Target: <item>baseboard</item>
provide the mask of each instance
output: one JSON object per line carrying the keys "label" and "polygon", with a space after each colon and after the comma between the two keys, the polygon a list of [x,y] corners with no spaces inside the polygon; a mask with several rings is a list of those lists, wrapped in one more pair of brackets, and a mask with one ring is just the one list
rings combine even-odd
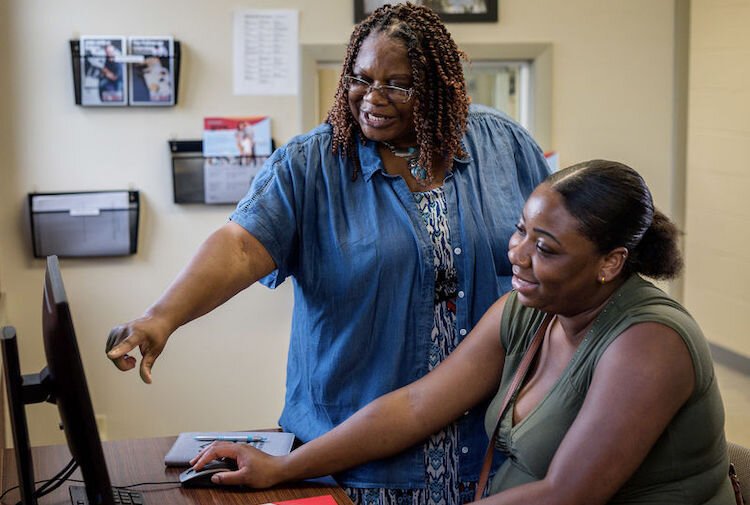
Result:
{"label": "baseboard", "polygon": [[714,361],[733,370],[744,374],[750,376],[750,357],[744,355],[714,343],[709,343],[710,348]]}

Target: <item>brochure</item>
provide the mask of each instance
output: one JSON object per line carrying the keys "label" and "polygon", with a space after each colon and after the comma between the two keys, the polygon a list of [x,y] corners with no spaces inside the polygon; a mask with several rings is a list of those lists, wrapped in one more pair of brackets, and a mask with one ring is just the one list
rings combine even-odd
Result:
{"label": "brochure", "polygon": [[143,63],[132,63],[131,68],[129,85],[131,105],[158,106],[167,106],[175,104],[174,55],[174,42],[172,36],[133,36],[129,39],[129,55],[134,56],[144,56]]}
{"label": "brochure", "polygon": [[198,454],[200,450],[209,445],[215,440],[226,440],[238,443],[247,443],[270,455],[284,455],[290,453],[295,437],[293,433],[274,431],[241,431],[237,432],[184,432],[179,434],[175,442],[165,456],[164,462],[166,466],[189,466],[189,461]]}
{"label": "brochure", "polygon": [[228,156],[232,157],[265,156],[270,156],[272,149],[270,117],[266,116],[252,116],[250,117],[208,117],[204,119],[203,150],[204,157],[215,157]]}
{"label": "brochure", "polygon": [[127,66],[121,59],[127,50],[124,36],[80,36],[81,72],[81,105],[123,106],[127,104],[127,78],[128,70]]}
{"label": "brochure", "polygon": [[267,157],[209,157],[204,160],[204,201],[208,204],[234,204],[240,201],[246,194],[254,178],[262,167]]}

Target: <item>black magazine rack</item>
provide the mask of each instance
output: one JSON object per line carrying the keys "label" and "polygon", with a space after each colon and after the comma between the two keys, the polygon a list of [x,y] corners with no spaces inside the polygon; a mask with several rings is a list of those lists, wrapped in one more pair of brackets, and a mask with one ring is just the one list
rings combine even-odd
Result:
{"label": "black magazine rack", "polygon": [[62,257],[91,257],[131,255],[137,253],[140,203],[139,192],[134,190],[108,190],[54,193],[29,193],[28,198],[28,208],[30,216],[32,246],[34,257],[43,258],[53,254]]}
{"label": "black magazine rack", "polygon": [[246,194],[255,175],[262,167],[269,156],[215,157],[204,157],[203,152],[203,140],[169,140],[171,156],[174,203],[181,204],[235,204]]}
{"label": "black magazine rack", "polygon": [[[171,55],[158,58],[167,62],[172,71],[170,75],[171,79],[171,96],[169,100],[161,101],[144,98],[140,99],[134,99],[135,92],[131,92],[130,83],[138,83],[136,76],[143,77],[144,62],[147,57],[140,55],[124,54],[118,57],[117,61],[127,66],[123,99],[111,102],[91,103],[85,103],[83,90],[89,70],[82,64],[84,60],[81,50],[81,40],[75,39],[69,41],[70,48],[75,101],[76,105],[88,106],[136,106],[171,107],[177,104],[178,100],[181,60],[181,45],[179,41],[175,40],[170,41],[172,45]],[[135,91],[137,86],[132,86]]]}

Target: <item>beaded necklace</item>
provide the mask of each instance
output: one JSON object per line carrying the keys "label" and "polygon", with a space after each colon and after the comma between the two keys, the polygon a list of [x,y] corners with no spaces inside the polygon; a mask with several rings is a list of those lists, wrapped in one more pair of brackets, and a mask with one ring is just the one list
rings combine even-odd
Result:
{"label": "beaded necklace", "polygon": [[418,145],[405,148],[399,148],[387,142],[381,140],[381,143],[387,147],[395,156],[405,159],[411,175],[421,184],[427,184],[428,174],[426,169],[419,165],[419,160],[420,150]]}

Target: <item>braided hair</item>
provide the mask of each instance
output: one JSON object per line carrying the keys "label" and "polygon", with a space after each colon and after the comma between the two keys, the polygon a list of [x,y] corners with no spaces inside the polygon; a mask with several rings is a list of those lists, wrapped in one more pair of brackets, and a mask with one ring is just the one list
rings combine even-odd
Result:
{"label": "braided hair", "polygon": [[351,74],[362,43],[371,34],[382,33],[403,43],[406,47],[412,73],[414,93],[413,97],[416,137],[420,150],[419,165],[427,170],[428,180],[432,180],[432,168],[435,162],[455,156],[467,156],[460,142],[465,131],[470,100],[467,94],[461,61],[467,59],[465,54],[459,49],[437,14],[429,8],[409,3],[392,5],[387,4],[377,9],[354,29],[349,42],[335,98],[326,120],[333,128],[332,151],[353,160],[352,180],[356,179],[360,166],[355,141],[356,136],[363,144],[366,140],[350,110],[344,77]]}

